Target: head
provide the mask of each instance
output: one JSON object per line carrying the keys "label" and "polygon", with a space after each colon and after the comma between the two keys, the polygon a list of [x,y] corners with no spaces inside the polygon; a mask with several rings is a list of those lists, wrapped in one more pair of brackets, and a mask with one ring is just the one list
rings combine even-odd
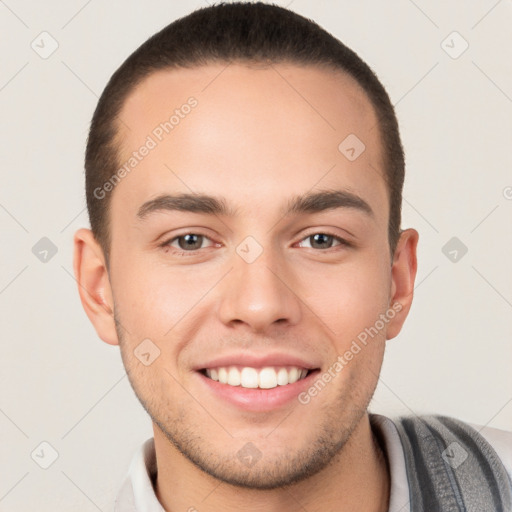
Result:
{"label": "head", "polygon": [[[319,471],[344,449],[364,416],[378,380],[386,340],[397,336],[410,308],[416,268],[416,231],[400,229],[401,194],[404,176],[404,159],[395,113],[386,91],[370,68],[349,48],[309,20],[280,7],[260,3],[218,5],[202,9],[168,25],[142,45],[115,72],[101,96],[92,121],[86,152],[86,195],[92,231],[80,230],[75,237],[75,267],[82,303],[102,340],[118,345],[133,389],[154,423],[155,432],[200,469],[227,482],[252,488],[271,488],[296,481]],[[239,396],[227,397],[209,377],[230,366],[258,368],[266,366],[309,372],[293,386],[295,398],[285,400],[286,384],[265,392],[275,397],[266,405]],[[261,453],[261,461],[249,468],[240,455],[247,446]]]}
{"label": "head", "polygon": [[110,213],[113,190],[118,182],[118,172],[125,163],[120,157],[123,129],[129,129],[120,115],[126,100],[139,84],[158,71],[196,68],[214,63],[224,65],[230,62],[244,63],[248,65],[263,65],[267,62],[293,64],[300,67],[325,68],[348,76],[365,92],[376,117],[376,124],[373,128],[379,135],[382,148],[381,170],[386,183],[389,204],[388,241],[392,255],[400,235],[402,192],[404,178],[404,156],[394,109],[384,88],[369,66],[350,49],[315,23],[293,12],[277,6],[258,3],[222,5],[201,9],[168,25],[133,52],[112,76],[99,101],[91,123],[85,158],[87,204],[92,231],[100,244],[108,262],[111,242]]}

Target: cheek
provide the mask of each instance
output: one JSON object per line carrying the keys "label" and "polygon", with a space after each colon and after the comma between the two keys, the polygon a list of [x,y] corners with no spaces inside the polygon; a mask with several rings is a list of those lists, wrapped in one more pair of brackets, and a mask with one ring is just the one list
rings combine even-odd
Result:
{"label": "cheek", "polygon": [[150,262],[134,260],[121,261],[115,266],[118,270],[117,275],[122,276],[118,279],[113,279],[116,304],[116,311],[121,321],[125,322],[127,329],[131,331],[130,326],[137,335],[162,337],[187,314],[192,311],[201,298],[216,280],[212,273],[205,273],[185,266],[171,268],[154,260]]}
{"label": "cheek", "polygon": [[314,283],[314,288],[310,286],[306,301],[331,330],[340,339],[346,341],[355,337],[363,330],[375,324],[380,314],[385,312],[388,306],[389,287],[390,283],[389,276],[379,262],[371,263],[361,261],[344,266],[332,267],[311,273],[303,272],[301,279],[305,282]]}

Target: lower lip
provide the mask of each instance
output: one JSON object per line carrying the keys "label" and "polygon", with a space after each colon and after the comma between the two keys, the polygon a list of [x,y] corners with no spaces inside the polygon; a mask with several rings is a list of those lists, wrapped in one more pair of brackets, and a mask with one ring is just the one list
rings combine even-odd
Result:
{"label": "lower lip", "polygon": [[311,385],[319,371],[315,370],[308,374],[305,378],[294,383],[269,389],[249,388],[244,388],[240,386],[233,386],[215,381],[207,377],[201,373],[197,372],[201,380],[214,395],[234,405],[240,409],[253,412],[268,412],[283,406],[297,398],[297,396]]}

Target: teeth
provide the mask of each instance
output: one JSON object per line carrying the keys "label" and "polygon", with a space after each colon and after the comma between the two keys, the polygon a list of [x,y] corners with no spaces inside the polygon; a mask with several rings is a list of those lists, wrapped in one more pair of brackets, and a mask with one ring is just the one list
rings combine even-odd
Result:
{"label": "teeth", "polygon": [[218,378],[220,383],[227,384],[228,378],[227,368],[219,368],[218,371]]}
{"label": "teeth", "polygon": [[277,379],[277,375],[275,369],[270,367],[266,367],[261,370],[259,374],[259,378],[258,380],[260,388],[265,389],[270,389],[278,386]]}
{"label": "teeth", "polygon": [[273,367],[265,367],[261,369],[257,369],[250,367],[244,367],[241,371],[235,366],[223,367],[206,369],[206,375],[213,380],[233,386],[240,386],[246,388],[252,388],[269,389],[294,383],[306,377],[308,370],[296,367],[289,367],[287,368],[281,367],[277,369]]}
{"label": "teeth", "polygon": [[280,368],[277,374],[277,384],[280,385],[285,385],[289,383],[288,372],[285,368]]}
{"label": "teeth", "polygon": [[257,370],[249,367],[244,367],[241,373],[240,385],[245,388],[257,388],[259,383],[258,374]]}
{"label": "teeth", "polygon": [[239,386],[241,383],[241,375],[239,371],[235,367],[231,367],[228,371],[228,379],[227,383],[232,386]]}
{"label": "teeth", "polygon": [[301,370],[300,370],[296,368],[292,368],[289,372],[288,376],[289,380],[289,383],[293,383],[296,382],[301,374]]}

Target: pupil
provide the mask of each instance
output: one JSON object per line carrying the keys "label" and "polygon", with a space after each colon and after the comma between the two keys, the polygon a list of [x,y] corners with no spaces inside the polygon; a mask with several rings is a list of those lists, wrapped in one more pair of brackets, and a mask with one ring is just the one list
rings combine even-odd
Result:
{"label": "pupil", "polygon": [[198,235],[190,234],[188,234],[181,237],[180,236],[179,242],[180,248],[187,250],[188,249],[190,249],[201,248],[202,236]]}

